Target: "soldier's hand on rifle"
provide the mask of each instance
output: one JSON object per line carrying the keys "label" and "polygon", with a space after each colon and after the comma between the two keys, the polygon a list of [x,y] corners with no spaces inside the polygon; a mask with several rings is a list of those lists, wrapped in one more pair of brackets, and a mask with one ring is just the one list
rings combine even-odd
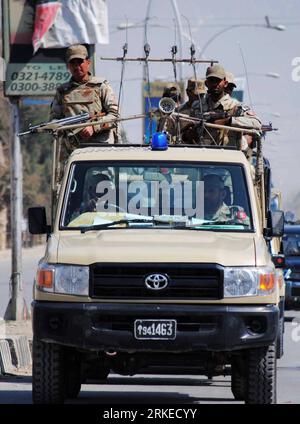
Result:
{"label": "soldier's hand on rifle", "polygon": [[220,125],[230,125],[231,118],[227,116],[227,113],[225,112],[217,112],[211,111],[206,113],[205,114],[206,122],[215,124]]}
{"label": "soldier's hand on rifle", "polygon": [[89,126],[85,128],[81,131],[80,130],[80,135],[83,139],[87,139],[91,137],[94,133],[94,129],[93,126]]}
{"label": "soldier's hand on rifle", "polygon": [[231,117],[225,117],[227,118],[218,119],[212,122],[215,124],[218,125],[230,125],[231,123]]}

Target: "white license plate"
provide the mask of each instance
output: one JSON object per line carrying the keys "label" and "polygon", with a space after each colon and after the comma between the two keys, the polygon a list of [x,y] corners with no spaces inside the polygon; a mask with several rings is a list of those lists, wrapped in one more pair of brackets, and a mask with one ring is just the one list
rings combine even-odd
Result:
{"label": "white license plate", "polygon": [[136,339],[150,340],[174,340],[176,337],[176,331],[177,325],[176,320],[135,320],[134,325],[134,335]]}

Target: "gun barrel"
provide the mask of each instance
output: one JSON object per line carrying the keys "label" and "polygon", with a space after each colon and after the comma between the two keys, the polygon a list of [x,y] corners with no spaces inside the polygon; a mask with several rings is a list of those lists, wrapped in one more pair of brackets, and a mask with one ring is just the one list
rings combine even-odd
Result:
{"label": "gun barrel", "polygon": [[58,128],[68,125],[73,125],[77,124],[82,123],[92,118],[92,116],[89,112],[85,112],[78,115],[76,115],[60,119],[55,119],[51,121],[35,125],[29,125],[29,130],[18,134],[18,136],[22,136],[27,135],[33,133],[50,131],[54,131]]}

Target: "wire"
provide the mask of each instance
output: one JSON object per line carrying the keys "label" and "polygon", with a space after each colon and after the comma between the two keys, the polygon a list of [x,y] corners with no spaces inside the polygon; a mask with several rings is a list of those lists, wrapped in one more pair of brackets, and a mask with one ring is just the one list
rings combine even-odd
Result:
{"label": "wire", "polygon": [[150,139],[152,138],[152,127],[153,121],[151,112],[152,110],[150,87],[150,83],[149,70],[148,58],[150,53],[150,46],[148,42],[146,42],[144,46],[145,58],[144,67],[145,71],[146,87],[147,99],[148,105],[148,109],[150,113],[149,125]]}
{"label": "wire", "polygon": [[250,91],[250,88],[248,74],[246,64],[243,53],[242,48],[240,43],[238,41],[238,44],[240,52],[241,55],[244,68],[246,80],[247,85],[247,89],[249,98],[249,102],[252,110],[253,108],[253,104]]}

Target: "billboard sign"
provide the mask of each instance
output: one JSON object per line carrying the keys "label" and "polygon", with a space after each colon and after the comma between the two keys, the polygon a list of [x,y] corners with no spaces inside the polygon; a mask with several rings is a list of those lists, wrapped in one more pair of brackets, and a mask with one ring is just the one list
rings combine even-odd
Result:
{"label": "billboard sign", "polygon": [[[53,96],[57,86],[69,80],[70,76],[65,63],[65,56],[66,48],[55,48],[39,49],[35,54],[33,53],[32,38],[34,28],[35,6],[35,1],[25,0],[2,0],[3,32],[3,47],[6,66],[5,95],[10,96]],[[92,56],[94,52],[94,46],[89,46],[91,55]]]}

